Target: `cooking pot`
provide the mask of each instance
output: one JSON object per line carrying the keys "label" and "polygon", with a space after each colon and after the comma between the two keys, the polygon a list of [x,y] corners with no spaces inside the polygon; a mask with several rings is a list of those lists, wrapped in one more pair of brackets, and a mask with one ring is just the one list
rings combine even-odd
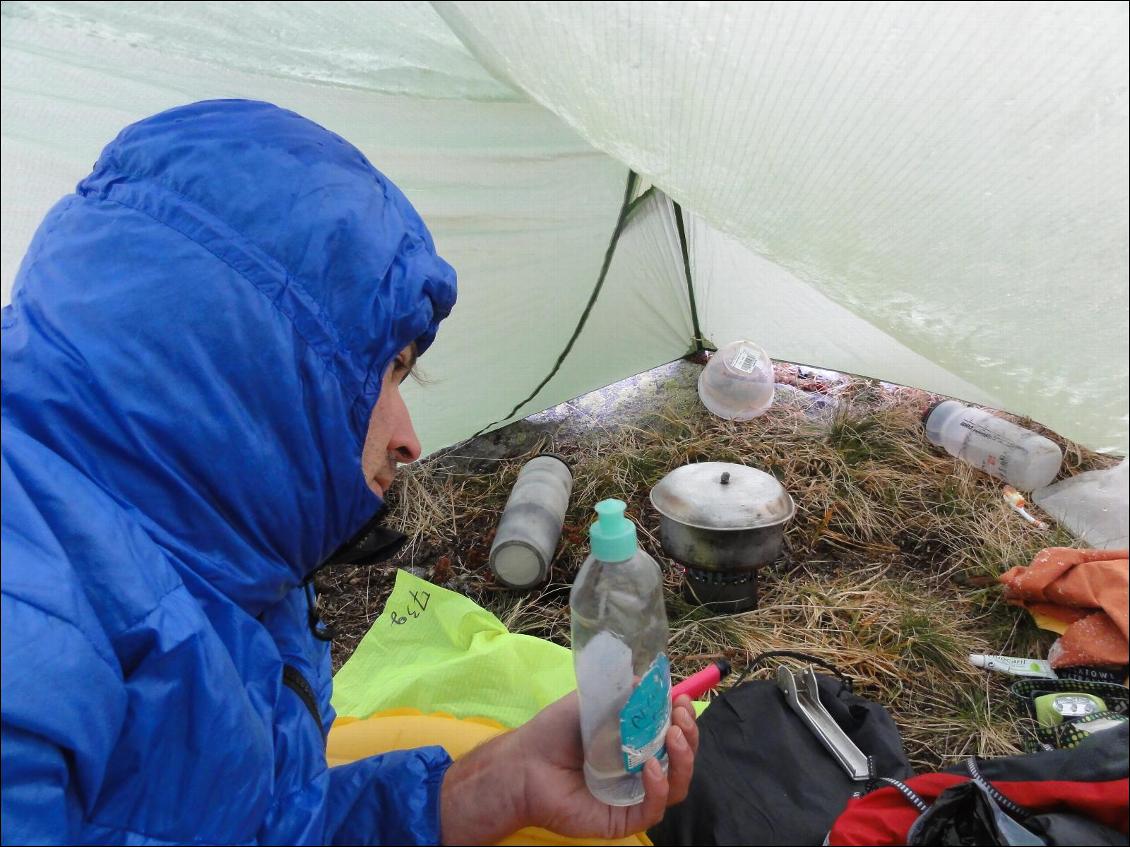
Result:
{"label": "cooking pot", "polygon": [[795,504],[790,495],[772,475],[747,466],[720,462],[706,462],[681,466],[667,475],[652,490],[649,498],[661,517],[660,538],[664,550],[673,558],[696,569],[710,571],[752,570],[777,558],[782,550],[786,525],[795,513]]}

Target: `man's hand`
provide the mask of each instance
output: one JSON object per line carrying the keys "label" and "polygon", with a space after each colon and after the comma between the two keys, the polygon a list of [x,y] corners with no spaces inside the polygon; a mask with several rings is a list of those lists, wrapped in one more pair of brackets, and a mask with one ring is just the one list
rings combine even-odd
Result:
{"label": "man's hand", "polygon": [[662,819],[666,807],[684,800],[689,787],[699,739],[691,700],[684,696],[676,701],[666,739],[669,769],[665,776],[656,760],[649,761],[642,772],[646,799],[632,807],[611,807],[593,798],[584,781],[578,698],[575,692],[550,705],[518,730],[489,741],[452,765],[445,776],[441,797],[441,822],[443,843],[456,844],[492,843],[525,826],[539,826],[566,836],[616,839],[647,829]]}
{"label": "man's hand", "polygon": [[568,836],[616,839],[644,830],[660,821],[667,806],[681,802],[688,793],[698,741],[698,732],[690,697],[683,696],[673,705],[671,726],[666,737],[669,765],[667,776],[656,759],[649,761],[642,772],[646,798],[635,806],[613,807],[596,800],[586,786],[583,773],[583,754],[579,718],[579,701],[574,693],[549,706],[515,733],[523,746],[525,758],[525,803],[531,824]]}

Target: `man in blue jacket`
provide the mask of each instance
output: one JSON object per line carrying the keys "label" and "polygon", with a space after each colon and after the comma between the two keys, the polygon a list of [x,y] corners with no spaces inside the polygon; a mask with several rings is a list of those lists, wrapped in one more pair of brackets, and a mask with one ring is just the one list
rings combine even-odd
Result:
{"label": "man in blue jacket", "polygon": [[294,114],[260,102],[214,101],[177,108],[128,127],[106,148],[88,179],[50,210],[20,267],[2,331],[2,691],[3,843],[416,843],[489,841],[530,823],[581,835],[616,836],[643,829],[686,794],[697,737],[688,702],[680,705],[668,737],[670,775],[652,765],[645,773],[648,800],[628,810],[600,806],[582,788],[575,698],[565,698],[515,732],[496,739],[454,765],[440,747],[400,751],[329,770],[323,746],[332,718],[328,645],[310,630],[307,576],[376,512],[399,462],[413,461],[420,452],[398,385],[455,303],[455,272],[436,255],[430,234],[403,195],[345,140]]}

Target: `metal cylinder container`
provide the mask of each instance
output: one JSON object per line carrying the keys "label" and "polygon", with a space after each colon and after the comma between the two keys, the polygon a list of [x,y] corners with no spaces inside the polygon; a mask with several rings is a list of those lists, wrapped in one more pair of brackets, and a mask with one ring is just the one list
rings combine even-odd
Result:
{"label": "metal cylinder container", "polygon": [[532,587],[545,580],[561,533],[573,483],[572,473],[564,459],[552,454],[543,454],[532,459],[522,468],[502,514],[490,552],[490,566],[497,580],[510,588],[523,589]]}

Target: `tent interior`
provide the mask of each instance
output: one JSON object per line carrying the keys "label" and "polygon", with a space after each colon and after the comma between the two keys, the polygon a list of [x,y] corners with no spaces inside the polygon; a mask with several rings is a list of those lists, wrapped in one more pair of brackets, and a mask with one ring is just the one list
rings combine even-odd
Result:
{"label": "tent interior", "polygon": [[1016,4],[382,3],[5,3],[2,8],[2,279],[5,304],[26,245],[45,212],[87,173],[102,147],[132,121],[194,99],[233,97],[267,100],[309,117],[351,141],[408,196],[431,228],[439,251],[459,272],[460,301],[423,364],[433,383],[410,397],[426,453],[701,349],[746,336],[776,358],[926,389],[1026,416],[1092,449],[1125,454],[1128,428],[1127,6],[1123,4]]}
{"label": "tent interior", "polygon": [[[660,568],[674,678],[723,657],[747,664],[764,652],[801,650],[846,669],[889,713],[910,772],[1021,753],[1024,720],[1009,680],[969,663],[970,654],[1049,655],[1052,633],[1006,601],[1001,575],[1052,547],[1095,546],[1065,520],[1036,531],[1002,496],[1001,482],[929,447],[920,412],[940,394],[991,408],[1066,442],[1061,476],[1096,471],[1121,490],[1124,540],[1130,389],[1129,5],[1124,2],[431,2],[4,2],[0,8],[2,149],[0,279],[5,306],[28,244],[47,211],[88,174],[103,148],[128,124],[177,105],[221,97],[269,101],[315,121],[353,144],[412,201],[458,278],[458,303],[421,362],[424,380],[403,385],[426,459],[409,466],[389,495],[389,526],[413,539],[387,561],[351,561],[310,575],[313,615],[335,629],[333,763],[377,752],[370,744],[341,754],[343,735],[405,708],[515,728],[576,685],[569,600],[597,500],[622,498]],[[689,570],[659,549],[659,516],[647,491],[675,467],[710,460],[761,466],[787,484],[797,507],[783,556],[764,565],[759,610],[720,615],[682,596]],[[487,567],[496,528],[525,460],[541,450],[548,432],[569,450],[575,482],[541,583],[527,592],[504,591]],[[700,355],[739,339],[754,341],[777,362],[774,412],[741,425],[706,414],[695,391]],[[417,590],[434,596],[433,627],[397,628]],[[586,422],[603,414],[600,436],[568,426],[575,411]],[[666,402],[682,404],[684,420],[663,419]],[[1119,568],[1125,619],[1126,552],[1110,568]],[[1092,511],[1112,512],[1105,487]]]}

